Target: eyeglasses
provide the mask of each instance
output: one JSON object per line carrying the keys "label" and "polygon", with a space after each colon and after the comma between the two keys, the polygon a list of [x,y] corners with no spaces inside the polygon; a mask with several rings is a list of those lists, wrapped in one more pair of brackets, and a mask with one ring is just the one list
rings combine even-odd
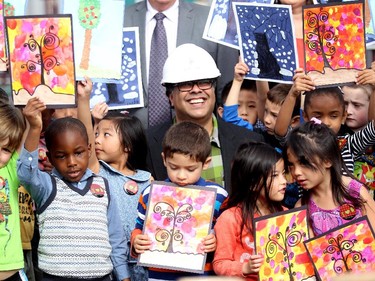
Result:
{"label": "eyeglasses", "polygon": [[187,92],[192,90],[195,84],[196,85],[197,85],[199,89],[204,90],[206,90],[211,89],[215,82],[213,79],[201,79],[203,80],[190,81],[173,84],[178,88],[179,91],[183,92]]}

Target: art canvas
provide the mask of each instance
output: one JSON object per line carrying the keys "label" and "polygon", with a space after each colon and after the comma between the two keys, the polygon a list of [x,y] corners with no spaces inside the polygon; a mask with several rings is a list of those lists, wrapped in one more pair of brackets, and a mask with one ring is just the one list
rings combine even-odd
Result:
{"label": "art canvas", "polygon": [[22,16],[26,14],[26,11],[29,0],[3,0],[4,6],[4,16]]}
{"label": "art canvas", "polygon": [[365,216],[340,226],[309,240],[305,241],[305,245],[311,259],[318,273],[319,280],[330,281],[334,277],[349,271],[354,272],[368,272],[375,271],[375,249],[374,232],[366,216]]}
{"label": "art canvas", "polygon": [[298,61],[295,34],[292,18],[291,5],[273,5],[250,3],[233,3],[237,28],[241,56],[246,64],[250,67],[250,71],[245,77],[250,79],[270,81],[280,83],[287,83],[291,84],[295,69],[298,65]]}
{"label": "art canvas", "polygon": [[255,243],[256,253],[264,255],[264,262],[260,269],[259,276],[259,281],[269,281],[276,280],[280,281],[315,280],[314,273],[314,268],[305,249],[304,242],[309,238],[308,234],[307,211],[306,206],[272,214],[267,216],[259,217],[254,219],[255,239]]}
{"label": "art canvas", "polygon": [[[375,2],[371,0],[364,0],[365,6],[365,25],[366,35],[365,33],[366,41],[366,45],[367,49],[375,49],[375,21],[374,23],[375,15]],[[314,5],[315,4],[327,4],[337,2],[349,2],[354,0],[313,0]]]}
{"label": "art canvas", "polygon": [[242,0],[244,1],[236,0],[212,0],[211,6],[203,34],[203,38],[207,40],[228,46],[234,48],[239,49],[238,37],[232,4],[234,2],[263,3],[266,4],[273,4],[275,0]]}
{"label": "art canvas", "polygon": [[4,18],[4,0],[0,0],[0,71],[5,71],[7,70],[6,61],[6,44],[5,37]]}
{"label": "art canvas", "polygon": [[303,6],[303,17],[305,65],[305,71],[313,80],[316,86],[334,86],[354,82],[357,72],[366,68],[366,56],[365,31],[363,17],[363,2],[350,2],[325,5]]}
{"label": "art canvas", "polygon": [[10,67],[11,89],[13,101],[15,105],[25,105],[30,98],[37,96],[41,98],[49,107],[67,107],[76,104],[75,77],[72,24],[72,20],[70,15],[58,15],[54,16],[23,16],[5,17],[6,34],[8,43],[8,55],[10,63]]}
{"label": "art canvas", "polygon": [[148,235],[151,239],[152,243],[151,249],[140,255],[138,264],[141,265],[199,273],[203,273],[206,259],[206,254],[201,249],[202,239],[210,233],[216,198],[216,188],[211,187],[191,186],[178,187],[170,183],[162,182],[153,182],[151,187],[144,226],[143,233]]}
{"label": "art canvas", "polygon": [[122,45],[122,34],[125,2],[122,0],[64,0],[62,4],[63,13],[72,14],[73,20],[74,35],[77,79],[79,80],[86,76],[90,77],[95,82],[108,82],[109,79],[121,79]]}
{"label": "art canvas", "polygon": [[123,29],[122,63],[122,72],[121,79],[113,82],[117,83],[103,83],[101,82],[93,83],[93,89],[90,100],[90,107],[93,108],[97,103],[106,102],[110,109],[121,109],[141,107],[144,105],[143,94],[141,71],[140,64],[141,64],[140,59],[139,34],[138,27],[128,27]]}

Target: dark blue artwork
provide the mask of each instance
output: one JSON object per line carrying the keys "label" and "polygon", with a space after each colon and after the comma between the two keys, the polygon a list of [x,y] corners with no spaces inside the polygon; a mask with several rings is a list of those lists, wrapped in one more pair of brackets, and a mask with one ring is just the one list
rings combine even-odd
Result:
{"label": "dark blue artwork", "polygon": [[274,0],[213,0],[211,4],[211,8],[206,24],[203,36],[205,39],[231,47],[239,49],[238,37],[237,32],[232,3],[237,2],[246,2],[253,3],[270,4],[274,3]]}
{"label": "dark blue artwork", "polygon": [[121,80],[113,80],[114,83],[93,83],[93,89],[90,100],[90,107],[93,108],[97,103],[106,102],[110,109],[122,109],[138,107],[143,107],[143,94],[141,78],[140,62],[139,41],[138,28],[134,27],[129,28],[124,28],[123,35],[122,60],[122,69]]}
{"label": "dark blue artwork", "polygon": [[248,3],[235,3],[234,7],[237,25],[237,30],[240,30],[239,40],[241,56],[250,69],[249,74],[245,77],[258,80],[264,80],[285,83],[292,83],[292,78],[295,70],[298,63],[295,38],[291,15],[292,14],[290,5],[263,5]]}

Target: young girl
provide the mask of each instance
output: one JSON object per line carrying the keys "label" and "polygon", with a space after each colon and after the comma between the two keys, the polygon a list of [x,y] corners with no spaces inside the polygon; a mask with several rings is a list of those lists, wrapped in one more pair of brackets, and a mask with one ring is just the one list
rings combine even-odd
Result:
{"label": "young girl", "polygon": [[353,178],[342,175],[342,170],[346,170],[334,132],[319,120],[315,118],[312,122],[308,122],[293,130],[288,137],[286,146],[287,166],[293,176],[302,188],[306,191],[301,199],[296,205],[307,204],[310,216],[310,224],[314,235],[318,235],[331,229],[363,215],[367,215],[372,226],[375,227],[375,204],[365,187],[359,182]]}
{"label": "young girl", "polygon": [[258,272],[264,260],[263,255],[256,255],[254,251],[254,241],[252,225],[252,221],[253,217],[262,216],[283,210],[281,203],[284,197],[286,186],[286,180],[284,176],[284,162],[281,154],[269,145],[264,143],[254,143],[250,142],[240,146],[234,158],[231,173],[231,194],[225,206],[225,210],[218,219],[215,228],[217,243],[213,264],[215,273],[219,275],[235,276],[244,277],[248,280],[258,280]]}
{"label": "young girl", "polygon": [[[96,126],[94,135],[89,107],[89,95],[91,91],[92,84],[90,80],[86,79],[86,87],[88,88],[84,95],[80,95],[78,99],[78,117],[84,122],[89,134],[90,142],[95,148],[95,153],[91,154],[89,167],[92,171],[104,177],[108,180],[111,194],[111,198],[117,202],[118,210],[125,233],[126,240],[130,243],[131,230],[133,230],[137,216],[137,208],[138,200],[143,190],[148,187],[151,181],[151,174],[145,171],[146,167],[146,159],[147,147],[146,138],[141,123],[138,118],[118,113],[111,113],[107,114],[108,108],[104,103],[96,107],[97,113],[94,119],[99,122]],[[129,248],[126,251],[128,259],[128,268],[129,278],[136,281],[149,279],[145,268],[136,265],[136,260],[130,257]],[[103,119],[99,120],[101,115]]]}

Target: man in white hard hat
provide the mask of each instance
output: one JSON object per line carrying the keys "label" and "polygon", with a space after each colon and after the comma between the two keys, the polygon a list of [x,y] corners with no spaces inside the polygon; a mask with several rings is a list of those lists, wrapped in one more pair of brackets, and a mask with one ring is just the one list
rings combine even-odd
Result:
{"label": "man in white hard hat", "polygon": [[161,12],[167,17],[163,21],[166,33],[168,44],[168,54],[170,55],[178,45],[189,43],[194,43],[209,52],[216,62],[222,74],[217,83],[217,94],[220,94],[226,83],[233,79],[233,69],[238,60],[238,51],[234,49],[206,40],[202,38],[204,29],[209,11],[209,7],[193,3],[186,2],[183,0],[144,0],[133,5],[126,7],[125,12],[124,26],[129,27],[135,26],[139,27],[141,66],[142,80],[144,95],[145,107],[136,109],[129,109],[130,113],[138,117],[146,129],[148,126],[148,115],[149,111],[148,104],[148,90],[149,80],[151,39],[156,23],[154,17],[156,13]]}
{"label": "man in white hard hat", "polygon": [[[208,52],[201,48],[193,44],[185,44],[176,48],[174,52],[167,59],[164,66],[162,84],[166,87],[166,91],[171,104],[174,108],[175,112],[175,117],[174,122],[189,121],[197,123],[206,129],[210,135],[212,149],[211,154],[212,160],[209,168],[203,172],[202,177],[206,179],[222,185],[228,190],[230,185],[230,167],[232,159],[237,148],[240,144],[246,141],[263,141],[263,136],[232,124],[227,123],[217,117],[213,114],[216,100],[215,95],[215,88],[217,79],[220,75],[220,71],[217,67],[215,62]],[[162,141],[165,134],[171,124],[167,122],[161,125],[147,129],[147,135],[149,147],[149,167],[153,175],[156,180],[163,180],[167,178],[167,174],[161,157],[162,145]]]}

